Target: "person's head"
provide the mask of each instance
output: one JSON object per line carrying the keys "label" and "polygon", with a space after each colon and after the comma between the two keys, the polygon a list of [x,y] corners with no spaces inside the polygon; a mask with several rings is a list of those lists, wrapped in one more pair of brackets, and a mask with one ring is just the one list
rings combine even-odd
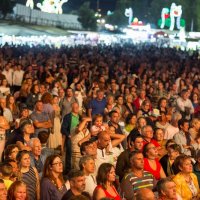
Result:
{"label": "person's head", "polygon": [[144,145],[143,149],[143,153],[145,158],[156,158],[158,155],[158,153],[157,149],[153,143],[148,143]]}
{"label": "person's head", "polygon": [[167,122],[167,113],[164,111],[160,111],[160,116],[158,117],[158,121],[161,122]]}
{"label": "person's head", "polygon": [[118,105],[123,105],[124,102],[123,97],[124,96],[119,95],[121,96],[117,96],[116,99],[116,101]]}
{"label": "person's head", "polygon": [[2,78],[1,85],[2,86],[7,87],[8,86],[8,82],[6,78],[4,78],[3,80]]}
{"label": "person's head", "polygon": [[29,151],[25,150],[21,150],[23,151],[19,151],[16,157],[17,162],[20,169],[23,168],[29,168],[30,166],[30,156]]}
{"label": "person's head", "polygon": [[154,194],[151,189],[145,188],[141,188],[143,189],[139,189],[136,193],[135,200],[155,200],[156,199]]}
{"label": "person's head", "polygon": [[110,95],[108,95],[106,99],[107,99],[107,105],[113,105],[114,101],[114,96]]}
{"label": "person's head", "polygon": [[171,160],[175,160],[181,153],[181,147],[177,144],[170,144],[172,145],[168,146],[167,151],[168,151],[168,155],[170,159]]}
{"label": "person's head", "polygon": [[104,97],[104,91],[102,90],[98,90],[96,94],[97,94],[97,100],[101,101]]}
{"label": "person's head", "polygon": [[105,148],[109,145],[110,141],[110,135],[107,131],[103,131],[99,133],[98,136],[98,146],[100,149],[104,149]]}
{"label": "person's head", "polygon": [[78,114],[79,112],[79,104],[76,102],[75,102],[71,104],[72,109],[72,113]]}
{"label": "person's head", "polygon": [[19,169],[17,163],[17,161],[11,159],[7,159],[6,162],[10,164],[12,167],[12,169],[13,175],[17,177],[17,176]]}
{"label": "person's head", "polygon": [[40,100],[38,100],[35,105],[35,110],[38,112],[42,112],[43,110],[43,102]]}
{"label": "person's head", "polygon": [[57,95],[53,95],[52,104],[58,104],[59,100],[59,97]]}
{"label": "person's head", "polygon": [[31,138],[30,143],[30,147],[32,148],[32,152],[35,157],[36,155],[36,157],[41,155],[41,149],[42,149],[40,140],[37,138]]}
{"label": "person's head", "polygon": [[186,155],[181,155],[177,157],[174,164],[176,165],[177,168],[178,166],[178,171],[179,169],[181,173],[188,174],[192,172],[193,171],[192,160],[191,162],[191,157]]}
{"label": "person's head", "polygon": [[43,94],[41,98],[42,103],[45,104],[49,104],[47,103],[51,104],[52,102],[53,97],[52,97],[51,93],[47,92]]}
{"label": "person's head", "polygon": [[41,144],[46,144],[48,140],[49,136],[49,133],[46,131],[40,131],[38,134],[38,139],[39,139]]}
{"label": "person's head", "polygon": [[140,99],[144,100],[146,96],[146,91],[145,90],[141,90],[139,93],[139,95]]}
{"label": "person's head", "polygon": [[5,97],[1,97],[0,100],[0,105],[2,109],[5,109],[6,107],[6,98]]}
{"label": "person's head", "polygon": [[159,99],[158,104],[158,108],[166,108],[167,106],[167,99],[164,97],[163,97]]}
{"label": "person's head", "polygon": [[142,134],[145,139],[152,139],[153,137],[153,130],[151,126],[149,125],[145,125],[147,126],[143,126],[142,129]]}
{"label": "person's head", "polygon": [[171,120],[171,124],[176,127],[178,126],[178,122],[182,117],[182,115],[178,112],[174,112],[173,114],[172,112]]}
{"label": "person's head", "polygon": [[188,132],[189,126],[189,121],[183,118],[178,121],[178,125],[179,129],[183,131],[184,132]]}
{"label": "person's head", "polygon": [[7,200],[29,200],[27,189],[27,187],[25,183],[21,181],[18,180],[14,182],[10,187],[8,191],[8,196]]}
{"label": "person's head", "polygon": [[6,101],[7,106],[15,104],[15,100],[13,96],[10,94],[8,96],[7,94]]}
{"label": "person's head", "polygon": [[183,89],[181,92],[181,97],[184,99],[182,100],[187,100],[189,95],[188,90],[187,89]]}
{"label": "person's head", "polygon": [[99,114],[96,114],[93,118],[93,124],[98,127],[101,127],[103,123],[103,116]]}
{"label": "person's head", "polygon": [[20,122],[19,129],[20,127],[20,132],[24,134],[29,134],[29,135],[33,134],[35,130],[33,125],[31,121],[32,120],[26,119],[22,119]]}
{"label": "person's head", "polygon": [[137,126],[139,129],[147,125],[147,121],[146,121],[145,117],[139,117],[137,120]]}
{"label": "person's head", "polygon": [[112,111],[109,113],[110,121],[113,123],[118,124],[120,116],[118,112],[116,111]]}
{"label": "person's head", "polygon": [[1,178],[0,180],[0,200],[7,200],[7,190],[3,180]]}
{"label": "person's head", "polygon": [[96,142],[86,141],[82,143],[80,147],[81,155],[95,156],[97,153],[97,148],[93,145],[95,144],[92,144],[97,142],[95,141]]}
{"label": "person's head", "polygon": [[20,106],[20,114],[22,118],[28,118],[29,114],[29,110],[26,104],[22,103]]}
{"label": "person's head", "polygon": [[143,139],[142,135],[136,134],[130,134],[127,139],[129,141],[130,141],[131,146],[135,149],[133,150],[142,150],[143,146]]}
{"label": "person's head", "polygon": [[0,167],[0,171],[2,175],[3,178],[10,178],[13,172],[13,168],[12,167],[9,163],[5,162],[6,163],[2,163]]}
{"label": "person's head", "polygon": [[150,111],[151,105],[149,100],[144,100],[141,105],[141,108],[145,111]]}
{"label": "person's head", "polygon": [[80,158],[79,164],[80,170],[84,172],[85,175],[88,175],[94,173],[95,169],[95,162],[93,157],[91,156],[84,156]]}
{"label": "person's head", "polygon": [[34,94],[38,94],[39,92],[39,85],[38,84],[34,84],[31,89],[31,92]]}
{"label": "person's head", "polygon": [[200,119],[196,118],[193,118],[191,122],[191,127],[195,129],[197,131],[199,131],[200,129]]}
{"label": "person's head", "polygon": [[133,98],[132,94],[127,94],[125,97],[126,102],[129,103],[133,103]]}
{"label": "person's head", "polygon": [[155,135],[154,136],[157,141],[163,141],[164,137],[164,130],[160,128],[159,128],[155,130]]}
{"label": "person's head", "polygon": [[144,168],[144,157],[142,152],[140,151],[134,150],[136,151],[132,151],[129,156],[130,164],[132,169],[141,170],[145,169]]}
{"label": "person's head", "polygon": [[116,176],[115,171],[115,169],[113,165],[109,163],[105,163],[101,164],[98,170],[97,177],[96,176],[97,184],[97,185],[101,185],[102,186],[106,189],[106,183],[108,183],[108,182],[112,184],[115,180]]}
{"label": "person's head", "polygon": [[162,178],[164,179],[160,179],[157,184],[157,189],[159,197],[160,197],[164,200],[172,200],[176,199],[176,184],[171,180],[173,179],[167,178]]}
{"label": "person's head", "polygon": [[68,97],[72,97],[73,96],[73,92],[72,88],[68,87],[66,90],[66,96]]}
{"label": "person's head", "polygon": [[5,158],[5,160],[9,159],[16,160],[17,153],[19,152],[19,149],[17,145],[15,144],[10,144],[12,145],[8,145],[5,150],[4,152]]}
{"label": "person's head", "polygon": [[73,169],[73,170],[70,171],[67,176],[68,176],[68,177],[70,184],[70,189],[73,191],[74,190],[79,193],[81,194],[85,189],[85,177],[83,172],[82,171]]}
{"label": "person's head", "polygon": [[137,118],[136,114],[131,114],[133,113],[129,114],[126,118],[126,124],[136,125],[137,119]]}

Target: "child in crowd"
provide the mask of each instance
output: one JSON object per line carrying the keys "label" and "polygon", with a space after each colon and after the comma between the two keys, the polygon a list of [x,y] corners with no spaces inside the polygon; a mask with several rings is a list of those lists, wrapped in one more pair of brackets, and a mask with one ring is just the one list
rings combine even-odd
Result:
{"label": "child in crowd", "polygon": [[0,168],[1,175],[1,179],[2,178],[7,189],[7,191],[12,184],[14,182],[10,180],[13,172],[13,170],[12,166],[8,163],[3,163]]}

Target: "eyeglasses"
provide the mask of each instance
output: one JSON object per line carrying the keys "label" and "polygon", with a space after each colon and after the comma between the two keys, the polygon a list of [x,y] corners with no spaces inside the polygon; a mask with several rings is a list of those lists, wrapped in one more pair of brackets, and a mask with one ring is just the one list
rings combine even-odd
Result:
{"label": "eyeglasses", "polygon": [[57,165],[55,166],[62,165],[63,165],[63,162],[61,161],[62,162],[52,163],[52,165]]}

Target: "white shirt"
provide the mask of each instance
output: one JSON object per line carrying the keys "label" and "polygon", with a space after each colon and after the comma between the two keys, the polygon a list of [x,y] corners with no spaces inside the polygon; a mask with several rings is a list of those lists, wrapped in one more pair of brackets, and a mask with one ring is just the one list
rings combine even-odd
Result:
{"label": "white shirt", "polygon": [[175,127],[170,124],[165,130],[164,137],[164,139],[170,140],[168,139],[173,139],[174,135],[179,132],[179,128],[177,127]]}
{"label": "white shirt", "polygon": [[13,69],[9,69],[7,72],[7,70],[3,70],[2,74],[5,75],[5,76],[7,80],[9,85],[12,86],[13,85],[12,80],[13,82]]}
{"label": "white shirt", "polygon": [[95,189],[97,185],[96,180],[94,176],[95,175],[90,174],[92,175],[86,176],[85,177],[85,191],[89,193],[91,197],[92,196],[93,196],[94,189]]}
{"label": "white shirt", "polygon": [[18,71],[20,70],[15,70],[13,74],[13,85],[20,86],[21,86],[24,74],[24,71],[22,70]]}

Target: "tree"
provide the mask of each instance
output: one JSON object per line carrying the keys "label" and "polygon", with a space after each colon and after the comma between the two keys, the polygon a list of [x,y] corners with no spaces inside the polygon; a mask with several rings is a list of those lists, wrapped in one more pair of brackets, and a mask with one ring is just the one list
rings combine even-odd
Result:
{"label": "tree", "polygon": [[3,16],[4,19],[8,13],[12,12],[13,4],[11,0],[0,0],[0,10]]}
{"label": "tree", "polygon": [[91,9],[90,8],[90,3],[88,2],[84,2],[86,3],[83,3],[78,12],[78,20],[81,24],[84,29],[89,30],[96,30],[97,26],[95,15],[95,12]]}

